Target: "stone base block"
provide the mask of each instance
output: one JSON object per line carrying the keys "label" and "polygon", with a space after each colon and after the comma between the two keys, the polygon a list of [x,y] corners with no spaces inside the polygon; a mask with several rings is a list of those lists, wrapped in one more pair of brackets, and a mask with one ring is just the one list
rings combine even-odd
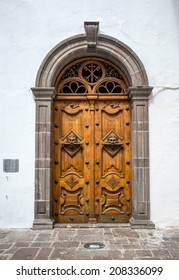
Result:
{"label": "stone base block", "polygon": [[33,223],[33,229],[53,229],[54,225],[54,220],[52,219],[35,219]]}
{"label": "stone base block", "polygon": [[129,222],[130,222],[131,228],[136,229],[153,229],[155,228],[155,224],[150,220],[139,220],[135,219],[132,217]]}

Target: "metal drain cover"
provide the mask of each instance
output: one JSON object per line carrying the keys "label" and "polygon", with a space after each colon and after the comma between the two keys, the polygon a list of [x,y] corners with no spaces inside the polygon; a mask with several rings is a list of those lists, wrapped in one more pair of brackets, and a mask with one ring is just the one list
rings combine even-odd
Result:
{"label": "metal drain cover", "polygon": [[101,249],[105,247],[106,246],[102,243],[96,242],[92,242],[90,243],[86,243],[84,246],[85,248],[90,249]]}

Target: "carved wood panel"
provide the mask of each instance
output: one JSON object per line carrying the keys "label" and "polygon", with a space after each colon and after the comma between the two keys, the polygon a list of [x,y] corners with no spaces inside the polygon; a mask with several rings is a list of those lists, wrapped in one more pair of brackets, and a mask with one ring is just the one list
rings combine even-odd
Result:
{"label": "carved wood panel", "polygon": [[54,115],[53,152],[53,183],[54,187],[53,198],[53,210],[56,222],[67,223],[73,222],[80,223],[92,221],[103,222],[128,222],[131,212],[131,141],[130,118],[130,109],[128,100],[116,100],[112,101],[96,100],[90,101],[86,100],[70,101],[57,101],[55,103]]}
{"label": "carved wood panel", "polygon": [[53,201],[54,199],[53,208],[54,216],[57,222],[85,222],[87,219],[84,212],[86,211],[84,198],[86,197],[87,193],[85,181],[85,177],[87,174],[87,167],[84,163],[84,158],[87,152],[87,147],[84,142],[86,137],[85,128],[85,113],[88,113],[84,110],[88,104],[86,102],[72,101],[56,101],[54,108],[54,121],[53,144],[53,182],[54,186],[53,191]]}
{"label": "carved wood panel", "polygon": [[95,115],[95,122],[100,124],[95,127],[95,142],[99,142],[99,144],[96,148],[96,158],[100,163],[95,166],[95,179],[98,184],[95,187],[95,210],[98,222],[127,222],[131,214],[131,145],[130,110],[129,101],[119,100],[114,101],[96,102],[96,106],[98,110]]}

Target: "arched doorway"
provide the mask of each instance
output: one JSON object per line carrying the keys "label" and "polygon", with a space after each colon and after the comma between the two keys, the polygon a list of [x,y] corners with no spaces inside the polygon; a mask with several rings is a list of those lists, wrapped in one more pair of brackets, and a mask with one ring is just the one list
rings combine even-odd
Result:
{"label": "arched doorway", "polygon": [[[88,205],[88,198],[92,204],[83,208],[82,220],[78,218],[76,222],[107,222],[111,221],[121,223],[123,218],[120,214],[120,203],[126,207],[123,223],[131,216],[130,223],[132,227],[154,227],[150,219],[150,195],[149,172],[149,143],[148,120],[148,101],[152,88],[148,86],[148,80],[144,66],[136,54],[127,46],[114,38],[99,34],[98,38],[97,47],[89,51],[85,35],[78,35],[62,42],[49,52],[40,66],[36,80],[36,87],[32,89],[36,104],[36,153],[35,176],[35,211],[34,228],[52,228],[54,224],[56,211],[59,217],[59,205],[64,205],[65,188],[61,188],[59,193],[53,190],[55,180],[59,181],[58,172],[52,174],[55,151],[55,146],[60,146],[61,153],[66,151],[65,161],[67,165],[64,169],[70,166],[67,156],[78,165],[77,157],[81,156],[85,160],[90,162],[91,158],[93,162],[91,166],[84,162],[84,170],[93,170],[92,174],[88,173],[89,179],[69,174],[64,186],[69,192],[68,183],[74,190],[74,195],[66,203],[70,205]],[[131,128],[131,137],[132,155],[125,159],[125,163],[132,168],[132,180],[121,176],[122,172],[113,175],[105,181],[102,177],[106,175],[102,163],[98,165],[96,161],[101,161],[100,155],[107,154],[109,161],[116,156],[116,166],[112,162],[105,166],[106,171],[111,165],[114,171],[115,167],[121,170],[119,157],[124,153],[123,145],[127,144],[123,142],[124,136],[117,132],[111,113],[121,108],[129,116],[125,119],[127,129]],[[69,67],[75,65],[78,60],[85,65],[91,60],[103,68],[105,62],[119,72],[122,79],[115,78],[112,83],[108,83],[108,77],[103,76],[98,85],[91,87],[89,81],[85,81],[82,68],[78,74],[77,85],[70,80],[62,82],[62,76]],[[66,132],[54,145],[53,130],[59,130],[54,127],[53,118],[56,102],[62,102],[57,109],[62,108],[68,112],[71,117],[77,110],[86,114],[85,118],[89,121],[92,129],[86,128],[87,134],[72,129],[81,121],[75,121],[71,118],[71,123],[67,128],[71,133]],[[113,196],[119,187],[125,187],[124,180],[126,185],[129,180],[132,187],[132,196],[130,192],[124,195],[124,200]],[[100,137],[100,145],[87,150],[87,146],[83,140],[88,135],[89,139],[84,141],[94,141],[94,137]],[[56,220],[63,222],[75,222],[76,214],[68,211],[67,220]],[[85,188],[81,189],[86,183],[86,190],[89,183],[81,180],[90,181],[91,177],[93,184],[92,193],[84,192]],[[108,212],[107,216],[101,216],[111,204],[114,209]],[[94,184],[95,180],[102,183],[98,193],[94,187],[101,184]],[[100,122],[103,122],[104,134],[100,132]],[[78,195],[75,191],[75,184],[81,191]],[[118,111],[118,119],[122,118],[122,111]],[[101,114],[106,115],[107,121],[102,120]],[[114,150],[120,147],[119,151],[113,157]],[[72,97],[66,93],[72,88]],[[77,97],[75,102],[75,96],[78,92],[82,100]],[[61,101],[59,92],[65,97]],[[105,91],[104,95],[100,92],[101,88]],[[94,136],[94,128],[98,131]],[[82,195],[81,200],[76,200]],[[115,107],[119,101],[119,107]],[[128,106],[130,110],[124,110]],[[109,131],[105,130],[109,125]],[[117,180],[121,182],[117,186]],[[114,207],[118,204],[118,210]],[[106,198],[107,204],[103,203]],[[95,124],[99,121],[99,126]],[[72,155],[76,152],[76,157]],[[54,207],[56,202],[58,207]],[[80,105],[77,104],[80,99]],[[64,92],[60,92],[62,88]],[[74,95],[73,91],[77,91]],[[110,197],[112,191],[112,199]]]}
{"label": "arched doorway", "polygon": [[131,215],[131,204],[132,198],[131,190],[132,184],[131,171],[131,118],[130,101],[126,91],[129,84],[127,79],[120,69],[110,62],[106,60],[94,57],[79,59],[70,64],[62,70],[55,84],[56,92],[56,97],[54,98],[53,121],[53,161],[52,165],[53,179],[53,215],[56,223],[87,223],[92,222],[109,223],[113,222],[120,223],[128,222]]}

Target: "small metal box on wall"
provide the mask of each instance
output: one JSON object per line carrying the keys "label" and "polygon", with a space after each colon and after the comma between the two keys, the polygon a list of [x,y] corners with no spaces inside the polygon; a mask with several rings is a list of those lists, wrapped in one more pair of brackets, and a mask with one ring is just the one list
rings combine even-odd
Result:
{"label": "small metal box on wall", "polygon": [[17,159],[3,159],[3,172],[10,173],[14,173],[19,172],[19,160]]}

